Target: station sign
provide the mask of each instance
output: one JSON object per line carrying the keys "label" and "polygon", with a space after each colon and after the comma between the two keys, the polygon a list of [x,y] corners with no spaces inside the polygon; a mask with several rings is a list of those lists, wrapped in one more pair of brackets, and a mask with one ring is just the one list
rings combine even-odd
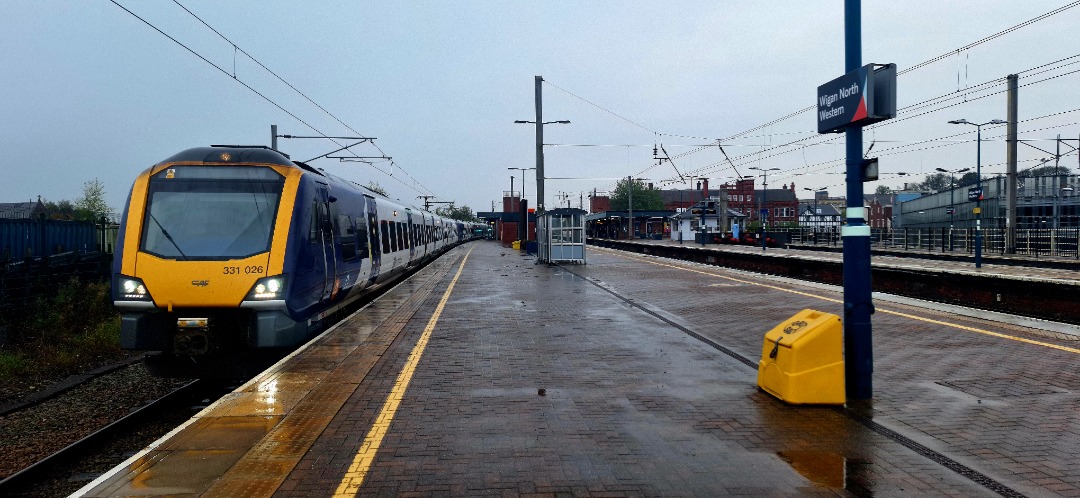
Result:
{"label": "station sign", "polygon": [[951,206],[946,209],[946,214],[947,214],[951,215],[955,213],[955,209]]}
{"label": "station sign", "polygon": [[896,64],[868,64],[818,87],[817,95],[818,133],[828,133],[841,132],[851,126],[861,126],[896,117]]}
{"label": "station sign", "polygon": [[982,200],[983,196],[982,187],[973,187],[968,189],[968,200],[973,201]]}

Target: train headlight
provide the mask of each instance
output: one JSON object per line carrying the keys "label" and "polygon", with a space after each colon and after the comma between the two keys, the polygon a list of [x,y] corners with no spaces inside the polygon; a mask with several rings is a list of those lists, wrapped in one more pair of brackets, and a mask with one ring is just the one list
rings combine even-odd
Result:
{"label": "train headlight", "polygon": [[118,278],[118,297],[123,300],[151,301],[151,297],[141,279],[120,275]]}
{"label": "train headlight", "polygon": [[248,300],[274,300],[283,299],[286,280],[285,276],[266,277],[258,280],[249,293],[247,297]]}

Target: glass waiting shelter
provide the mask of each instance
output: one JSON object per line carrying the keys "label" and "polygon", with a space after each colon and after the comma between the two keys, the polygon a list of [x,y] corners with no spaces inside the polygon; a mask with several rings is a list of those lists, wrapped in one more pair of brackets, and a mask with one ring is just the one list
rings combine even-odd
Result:
{"label": "glass waiting shelter", "polygon": [[544,212],[537,220],[538,260],[544,263],[575,263],[586,264],[585,247],[585,210],[570,208],[560,208]]}

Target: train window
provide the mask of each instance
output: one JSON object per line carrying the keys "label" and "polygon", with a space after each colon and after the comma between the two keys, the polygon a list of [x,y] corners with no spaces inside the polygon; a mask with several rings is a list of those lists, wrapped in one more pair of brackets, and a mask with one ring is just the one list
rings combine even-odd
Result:
{"label": "train window", "polygon": [[218,166],[177,166],[154,175],[149,181],[146,208],[149,215],[144,217],[140,250],[165,258],[192,260],[222,260],[246,257],[269,250],[277,211],[285,179],[271,168]]}
{"label": "train window", "polygon": [[369,248],[368,243],[369,237],[367,221],[364,217],[353,218],[356,228],[357,246],[357,250],[359,258],[362,259],[369,257]]}
{"label": "train window", "polygon": [[351,218],[347,215],[337,215],[337,230],[340,235],[342,254],[342,258],[346,261],[351,261],[358,258],[357,243],[357,234]]}
{"label": "train window", "polygon": [[390,243],[391,252],[395,252],[399,250],[399,241],[397,231],[397,223],[392,221],[388,223]]}
{"label": "train window", "polygon": [[389,223],[385,220],[381,220],[382,249],[382,253],[386,254],[391,252],[391,241],[389,231]]}
{"label": "train window", "polygon": [[313,200],[310,213],[311,213],[310,218],[308,239],[310,243],[314,244],[318,242],[318,228],[319,224],[318,215],[318,200]]}

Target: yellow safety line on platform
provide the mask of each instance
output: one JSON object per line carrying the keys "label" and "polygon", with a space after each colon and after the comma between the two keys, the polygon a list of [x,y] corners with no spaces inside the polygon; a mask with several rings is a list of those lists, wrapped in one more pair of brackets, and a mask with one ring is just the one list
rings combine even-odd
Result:
{"label": "yellow safety line on platform", "polygon": [[[875,311],[934,324],[946,326],[981,334],[1050,348],[1072,353],[1080,354],[1080,349],[1024,338],[963,325],[880,308]],[[690,268],[651,261],[638,257],[643,261],[659,266],[667,267],[721,278],[732,281],[771,289],[818,299],[835,303],[843,304],[843,301],[814,294],[748,280],[745,280]],[[608,252],[613,255],[629,259],[630,256],[617,253],[609,249],[602,252]]]}
{"label": "yellow safety line on platform", "polygon": [[428,322],[420,338],[412,350],[407,360],[371,429],[367,433],[359,450],[341,481],[334,495],[336,497],[355,497],[368,473],[399,406],[432,333],[457,281],[461,275],[472,248],[471,247],[464,257],[457,272],[445,292]]}

